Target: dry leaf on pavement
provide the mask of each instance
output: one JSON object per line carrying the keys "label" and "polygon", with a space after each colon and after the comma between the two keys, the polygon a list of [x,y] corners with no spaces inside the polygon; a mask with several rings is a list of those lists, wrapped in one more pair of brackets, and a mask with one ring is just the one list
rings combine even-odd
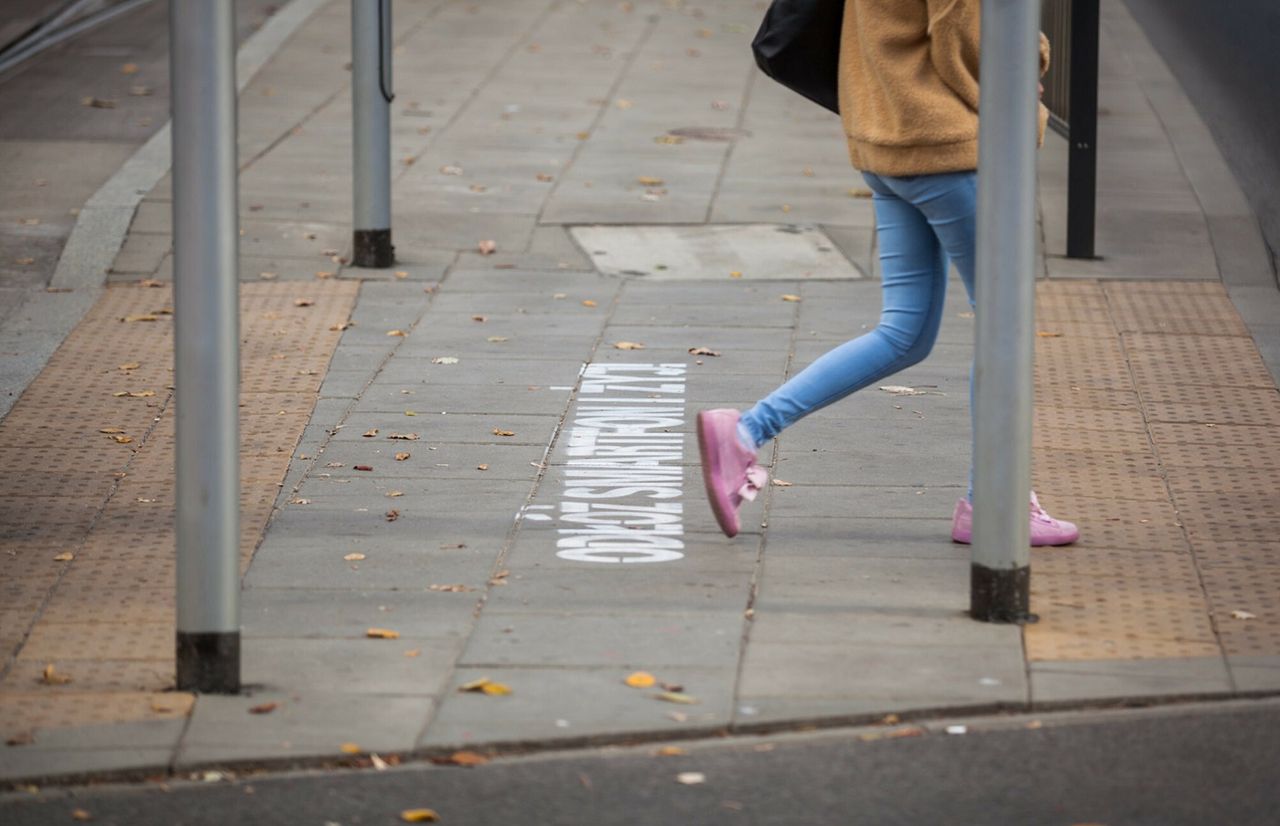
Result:
{"label": "dry leaf on pavement", "polygon": [[1044,331],[1037,331],[1037,337],[1046,338],[1051,338],[1062,337],[1063,334],[1060,332]]}
{"label": "dry leaf on pavement", "polygon": [[370,438],[374,437],[378,435],[379,429],[375,427],[373,427],[361,435],[366,438]]}
{"label": "dry leaf on pavement", "polygon": [[584,299],[581,303],[583,307],[593,308],[598,306],[596,301],[589,299]]}
{"label": "dry leaf on pavement", "polygon": [[784,294],[780,297],[782,301],[795,303],[803,300],[800,296],[793,294]]}
{"label": "dry leaf on pavement", "polygon": [[497,250],[496,242],[492,240],[483,240],[477,243],[477,250],[483,255],[491,255]]}
{"label": "dry leaf on pavement", "polygon": [[438,822],[440,818],[438,814],[435,810],[427,808],[404,809],[400,814],[400,819],[404,822],[413,823]]}
{"label": "dry leaf on pavement", "polygon": [[120,398],[128,397],[129,398],[148,398],[153,397],[156,395],[155,391],[149,390],[142,391],[119,391],[112,393],[113,397]]}
{"label": "dry leaf on pavement", "polygon": [[415,433],[394,433],[387,436],[388,439],[414,441],[420,438],[419,434]]}
{"label": "dry leaf on pavement", "polygon": [[384,495],[389,498],[396,498],[404,496],[404,492],[397,490],[388,490]]}
{"label": "dry leaf on pavement", "polygon": [[786,481],[779,479],[772,479],[770,483],[774,486],[783,487],[788,487],[793,486],[793,482]]}
{"label": "dry leaf on pavement", "polygon": [[655,186],[661,186],[665,183],[663,179],[659,177],[647,176],[641,176],[637,178],[637,182],[642,185],[648,187]]}
{"label": "dry leaf on pavement", "polygon": [[80,808],[72,809],[71,815],[72,819],[78,821],[92,821],[92,814],[87,810]]}
{"label": "dry leaf on pavement", "polygon": [[375,469],[369,465],[354,465],[353,469],[357,471],[367,472],[371,472]]}
{"label": "dry leaf on pavement", "polygon": [[676,778],[677,782],[686,785],[695,785],[704,783],[706,779],[704,774],[700,772],[681,772]]}
{"label": "dry leaf on pavement", "polygon": [[431,758],[431,762],[440,765],[455,765],[467,767],[471,767],[484,765],[491,761],[489,758],[473,751],[461,750],[446,756]]}
{"label": "dry leaf on pavement", "polygon": [[54,561],[72,561],[74,558],[74,554],[71,552],[63,552],[58,554],[53,557]]}
{"label": "dry leaf on pavement", "polygon": [[309,307],[315,305],[315,301],[310,298],[298,298],[294,300],[294,305],[297,307]]}
{"label": "dry leaf on pavement", "polygon": [[512,437],[516,435],[515,432],[494,427],[492,431],[493,435],[496,435],[502,437]]}
{"label": "dry leaf on pavement", "polygon": [[357,552],[347,554],[342,558],[346,561],[361,561],[367,558],[365,554]]}
{"label": "dry leaf on pavement", "polygon": [[1231,617],[1235,619],[1245,620],[1254,619],[1256,618],[1256,614],[1245,610],[1240,610],[1238,609],[1231,612]]}
{"label": "dry leaf on pavement", "polygon": [[359,745],[353,742],[346,742],[340,745],[339,749],[342,753],[351,755],[358,754],[362,751]]}
{"label": "dry leaf on pavement", "polygon": [[379,639],[397,639],[401,636],[398,631],[382,628],[371,627],[366,630],[366,638]]}
{"label": "dry leaf on pavement", "polygon": [[248,709],[248,713],[257,715],[266,714],[273,712],[278,708],[278,703],[274,702],[268,702],[253,706]]}
{"label": "dry leaf on pavement", "polygon": [[399,329],[393,329],[388,331],[387,331],[386,335],[390,337],[404,337],[408,334]]}
{"label": "dry leaf on pavement", "polygon": [[46,685],[64,685],[71,682],[72,678],[66,675],[57,673],[53,664],[49,663],[43,668],[39,682]]}
{"label": "dry leaf on pavement", "polygon": [[385,517],[386,521],[391,522],[396,521],[400,516],[400,512],[395,509],[390,509],[385,513]]}
{"label": "dry leaf on pavement", "polygon": [[395,461],[405,461],[411,457],[411,453],[407,452],[398,452],[394,454]]}
{"label": "dry leaf on pavement", "polygon": [[720,352],[707,347],[697,346],[688,349],[689,354],[697,356],[707,356],[718,357],[722,354]]}
{"label": "dry leaf on pavement", "polygon": [[695,704],[699,704],[700,700],[692,695],[673,691],[668,691],[655,695],[657,699],[671,703],[691,705]]}
{"label": "dry leaf on pavement", "polygon": [[656,679],[652,674],[642,671],[637,671],[626,677],[624,681],[626,685],[635,688],[649,688],[656,684]]}
{"label": "dry leaf on pavement", "polygon": [[663,746],[656,751],[656,755],[666,757],[687,755],[687,751],[681,747],[675,746]]}
{"label": "dry leaf on pavement", "polygon": [[626,341],[618,341],[613,344],[613,348],[621,350],[642,350],[647,347],[643,343]]}
{"label": "dry leaf on pavement", "polygon": [[493,681],[485,677],[462,684],[458,689],[460,692],[481,693],[491,696],[504,696],[512,693],[512,689],[505,684]]}
{"label": "dry leaf on pavement", "polygon": [[432,364],[445,365],[449,365],[456,364],[460,361],[457,357],[443,356],[432,358]]}
{"label": "dry leaf on pavement", "polygon": [[439,592],[457,593],[468,592],[474,590],[466,584],[432,584],[428,586],[428,590]]}

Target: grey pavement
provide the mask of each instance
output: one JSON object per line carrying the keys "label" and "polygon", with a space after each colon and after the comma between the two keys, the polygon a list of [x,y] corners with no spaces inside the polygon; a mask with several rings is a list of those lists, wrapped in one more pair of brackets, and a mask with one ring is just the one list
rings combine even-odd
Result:
{"label": "grey pavement", "polygon": [[[4,777],[333,759],[345,743],[380,753],[563,745],[878,719],[888,714],[981,713],[1043,705],[1280,688],[1274,662],[1244,663],[1238,675],[1219,660],[1027,665],[1018,627],[976,624],[967,617],[968,549],[948,541],[946,515],[966,484],[971,311],[953,278],[936,356],[892,380],[925,392],[904,398],[873,388],[787,432],[762,458],[779,481],[744,509],[744,534],[731,542],[718,533],[701,493],[692,420],[699,407],[746,406],[839,341],[875,324],[879,308],[870,202],[848,163],[838,120],[766,81],[745,50],[761,11],[754,2],[456,2],[405,0],[396,3],[394,137],[396,266],[389,273],[349,269],[349,108],[346,85],[347,2],[318,5],[244,88],[241,101],[242,279],[360,278],[360,300],[331,364],[270,524],[243,581],[244,695],[198,697],[188,725],[117,729],[77,752],[74,739],[0,752]],[[1280,302],[1248,247],[1218,243],[1240,229],[1235,182],[1206,155],[1212,145],[1184,99],[1169,91],[1155,111],[1142,96],[1168,80],[1141,41],[1119,48],[1133,23],[1116,1],[1106,2],[1100,262],[1063,259],[1065,145],[1052,135],[1040,159],[1044,277],[1225,279],[1276,371],[1280,314],[1255,309]],[[108,279],[121,282],[169,276],[168,177],[142,198]],[[633,689],[622,682],[632,670],[650,671],[668,688]],[[506,697],[459,689],[482,677],[511,687]],[[249,716],[249,706],[276,701],[277,713]],[[398,639],[368,639],[368,628],[394,629]],[[659,468],[638,467],[633,456],[662,456]]]}

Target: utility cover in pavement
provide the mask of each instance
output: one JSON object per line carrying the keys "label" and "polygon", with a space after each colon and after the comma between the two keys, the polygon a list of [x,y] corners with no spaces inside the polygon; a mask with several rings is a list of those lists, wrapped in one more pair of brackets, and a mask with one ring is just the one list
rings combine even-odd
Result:
{"label": "utility cover in pavement", "polygon": [[736,277],[752,280],[839,279],[859,279],[863,277],[819,228],[808,226],[753,224],[749,225],[638,226],[580,226],[570,228],[573,235],[601,272],[607,275],[643,276],[653,280],[714,280]]}

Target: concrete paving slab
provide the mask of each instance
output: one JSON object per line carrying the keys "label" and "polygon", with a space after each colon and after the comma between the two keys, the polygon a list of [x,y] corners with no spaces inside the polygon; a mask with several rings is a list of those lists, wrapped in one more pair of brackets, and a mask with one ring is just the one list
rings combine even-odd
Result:
{"label": "concrete paving slab", "polygon": [[406,409],[424,408],[435,412],[446,411],[453,413],[499,413],[533,415],[559,415],[567,407],[570,398],[568,389],[554,389],[541,385],[505,386],[438,384],[423,380],[415,383],[395,384],[375,381],[352,409],[361,412],[403,413]]}
{"label": "concrete paving slab", "polygon": [[1232,692],[1231,678],[1222,657],[1197,657],[1180,659],[1066,661],[1031,661],[1028,665],[1031,684],[1031,699],[1033,704],[1103,699],[1136,698],[1164,695],[1190,696],[1202,694],[1224,694]]}
{"label": "concrete paving slab", "polygon": [[144,770],[164,774],[173,753],[173,748],[143,748],[121,747],[91,749],[75,746],[57,749],[21,748],[7,748],[0,752],[0,778],[34,783],[66,776],[109,774]]}
{"label": "concrete paving slab", "polygon": [[1280,689],[1280,656],[1248,656],[1228,654],[1227,660],[1233,683],[1238,691],[1264,691],[1273,692]]}
{"label": "concrete paving slab", "polygon": [[539,669],[535,668],[461,668],[454,681],[456,686],[484,676],[513,688],[509,696],[489,697],[478,693],[449,693],[420,743],[421,747],[466,746],[495,743],[517,744],[567,742],[667,730],[712,729],[727,727],[733,707],[733,670],[685,666],[666,666],[654,673],[661,681],[679,685],[698,700],[697,705],[677,705],[656,699],[660,689],[632,689],[623,683],[629,671],[624,667]]}
{"label": "concrete paving slab", "polygon": [[862,276],[834,247],[830,240],[816,227],[757,224],[685,227],[576,227],[571,230],[579,244],[592,255],[595,266],[609,275],[644,274],[650,280],[698,280],[728,276],[732,272],[742,272],[742,280],[769,279],[789,280],[812,277],[854,279]]}
{"label": "concrete paving slab", "polygon": [[898,519],[837,517],[816,519],[769,514],[767,553],[769,559],[784,557],[825,557],[848,558],[854,562],[867,557],[893,559],[911,558],[969,560],[969,547],[950,541],[951,517]]}
{"label": "concrete paving slab", "polygon": [[[437,491],[440,479],[491,479],[532,481],[540,471],[545,445],[496,445],[433,443],[397,444],[393,443],[370,444],[342,442],[330,444],[320,455],[321,462],[299,495],[305,498],[330,496],[385,495],[394,490],[400,490],[410,500]],[[398,462],[396,454],[410,453],[408,458]],[[354,469],[357,465],[374,469],[367,472]],[[336,486],[351,484],[350,489]]]}
{"label": "concrete paving slab", "polygon": [[[365,751],[402,752],[411,750],[432,712],[432,699],[423,696],[308,690],[305,694],[257,689],[252,695],[236,696],[203,695],[199,698],[174,763],[180,769],[241,760],[273,760],[322,756],[339,757],[343,743],[354,743]],[[249,708],[275,702],[278,706],[268,714],[250,714]]]}
{"label": "concrete paving slab", "polygon": [[[712,614],[708,612],[661,614],[648,610],[623,611],[606,609],[585,613],[501,613],[485,610],[458,663],[462,666],[524,666],[559,667],[606,666],[628,669],[654,669],[677,666],[735,668],[739,655],[739,645],[744,621],[741,610]],[[567,638],[575,641],[572,647],[562,645]]]}
{"label": "concrete paving slab", "polygon": [[957,559],[883,558],[838,559],[829,557],[771,556],[766,553],[756,604],[757,612],[794,611],[826,607],[848,610],[892,609],[897,610],[960,612],[968,608],[970,561]]}
{"label": "concrete paving slab", "polygon": [[[342,430],[334,435],[334,443],[346,443],[359,441],[380,443],[386,440],[378,437],[418,434],[421,440],[430,443],[447,442],[480,444],[547,445],[559,423],[559,416],[498,413],[469,414],[465,413],[438,413],[427,410],[418,411],[406,406],[416,415],[370,412],[355,410],[349,415]],[[510,436],[494,434],[495,429],[514,434]],[[377,429],[375,438],[362,435]]]}
{"label": "concrete paving slab", "polygon": [[293,586],[285,588],[246,588],[241,597],[242,639],[271,638],[319,638],[364,639],[368,628],[391,628],[408,640],[427,639],[459,640],[467,635],[474,621],[475,603],[461,599],[437,599],[435,593],[423,591],[308,589]]}
{"label": "concrete paving slab", "polygon": [[[439,694],[458,654],[459,641],[434,638],[420,640],[403,638],[396,640],[372,639],[350,640],[341,639],[259,638],[244,646],[242,657],[243,680],[247,685],[263,686],[270,690],[312,693],[315,686],[325,686],[330,690],[358,696],[385,695],[421,696]],[[200,712],[198,703],[188,735],[195,733]],[[208,742],[219,742],[224,734],[207,737]],[[419,650],[416,656],[405,656],[405,651]]]}

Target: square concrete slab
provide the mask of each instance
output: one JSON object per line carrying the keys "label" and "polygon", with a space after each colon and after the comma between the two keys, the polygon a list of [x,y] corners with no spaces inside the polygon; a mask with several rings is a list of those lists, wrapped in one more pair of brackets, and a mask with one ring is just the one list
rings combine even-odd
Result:
{"label": "square concrete slab", "polygon": [[629,669],[618,667],[603,668],[525,669],[516,668],[462,669],[455,679],[455,686],[483,677],[508,685],[513,692],[506,696],[488,696],[478,693],[452,691],[443,698],[442,705],[420,745],[430,747],[501,743],[518,744],[535,742],[542,745],[555,740],[574,741],[667,729],[677,731],[725,727],[732,712],[735,671],[731,668],[667,667],[652,671],[658,680],[679,686],[698,701],[691,705],[666,703],[657,698],[662,688],[636,689],[624,684]]}
{"label": "square concrete slab", "polygon": [[814,227],[768,224],[734,225],[691,226],[580,226],[571,228],[572,234],[602,272],[611,275],[644,275],[649,280],[698,280],[723,278],[738,271],[743,279],[856,279],[864,276],[838,250],[822,231]]}
{"label": "square concrete slab", "polygon": [[1085,700],[1112,699],[1132,697],[1226,694],[1233,690],[1226,666],[1221,657],[1197,657],[1176,659],[1066,661],[1033,661],[1029,663],[1032,703],[1075,702]]}

